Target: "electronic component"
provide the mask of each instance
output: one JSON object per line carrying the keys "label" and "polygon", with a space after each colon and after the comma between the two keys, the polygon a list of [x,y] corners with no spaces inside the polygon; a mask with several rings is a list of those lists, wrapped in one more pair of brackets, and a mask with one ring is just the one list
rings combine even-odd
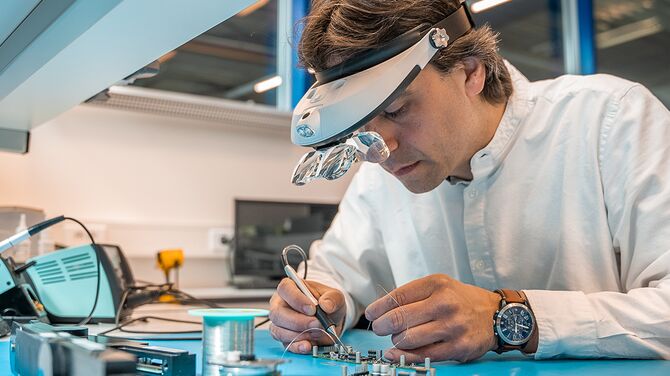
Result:
{"label": "electronic component", "polygon": [[71,334],[76,328],[59,328],[40,322],[35,322],[27,324],[19,324],[15,322],[12,329],[10,352],[10,363],[13,374],[24,376],[58,376],[62,375],[83,376],[93,376],[130,375],[135,373],[136,358],[131,354],[117,350],[109,349],[105,346]]}
{"label": "electronic component", "polygon": [[436,369],[430,367],[430,358],[426,358],[423,365],[413,363],[409,364],[405,364],[405,357],[401,356],[400,361],[396,363],[391,362],[383,358],[383,350],[368,350],[365,354],[352,348],[350,345],[345,348],[336,345],[322,347],[312,346],[312,356],[318,358],[349,363],[355,365],[354,373],[348,373],[348,366],[342,366],[342,376],[357,376],[361,375],[380,376],[436,376]]}
{"label": "electronic component", "polygon": [[136,368],[137,374],[144,375],[177,376],[190,376],[195,375],[196,363],[196,356],[187,351],[155,346],[149,346],[142,343],[130,341],[123,341],[119,343],[111,341],[106,343],[107,347],[117,349],[135,355],[137,358]]}
{"label": "electronic component", "polygon": [[145,343],[100,336],[87,336],[88,331],[86,327],[76,326],[55,326],[36,321],[26,324],[14,323],[12,330],[10,360],[13,373],[23,376],[58,376],[62,375],[83,376],[137,375],[186,376],[195,376],[195,355],[187,351],[153,346],[149,346]]}

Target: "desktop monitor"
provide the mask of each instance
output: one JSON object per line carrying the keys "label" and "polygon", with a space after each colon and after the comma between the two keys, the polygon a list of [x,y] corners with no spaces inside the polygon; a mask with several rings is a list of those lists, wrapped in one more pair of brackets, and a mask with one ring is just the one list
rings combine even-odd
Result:
{"label": "desktop monitor", "polygon": [[[329,227],[338,209],[337,204],[235,200],[234,271],[234,284],[240,287],[270,288],[276,286],[279,280],[285,276],[280,256],[284,247],[293,244],[300,246],[307,254],[313,241],[321,239]],[[295,268],[301,259],[300,255],[295,252],[289,252],[289,261]]]}

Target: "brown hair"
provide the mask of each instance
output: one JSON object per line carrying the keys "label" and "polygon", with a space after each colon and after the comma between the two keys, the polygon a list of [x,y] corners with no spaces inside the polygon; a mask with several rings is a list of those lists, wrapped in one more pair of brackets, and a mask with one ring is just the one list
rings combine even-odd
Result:
{"label": "brown hair", "polygon": [[[460,0],[313,0],[311,12],[302,22],[304,27],[299,45],[299,56],[301,65],[318,71],[322,71],[363,51],[381,46],[405,32],[423,24],[432,25],[445,18],[459,7]],[[510,75],[498,50],[498,35],[486,25],[474,29],[451,44],[437,55],[431,63],[441,72],[448,74],[466,58],[475,57],[484,64],[486,71],[486,81],[482,94],[483,98],[490,103],[503,103],[513,92]]]}

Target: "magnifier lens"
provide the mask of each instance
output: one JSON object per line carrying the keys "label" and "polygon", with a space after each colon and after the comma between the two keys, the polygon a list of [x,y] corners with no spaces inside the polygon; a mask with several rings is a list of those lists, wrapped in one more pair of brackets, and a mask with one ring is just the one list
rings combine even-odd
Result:
{"label": "magnifier lens", "polygon": [[298,163],[293,173],[292,182],[295,185],[300,186],[304,185],[308,183],[312,180],[319,175],[319,167],[322,157],[322,153],[318,151],[312,151],[305,154]]}
{"label": "magnifier lens", "polygon": [[356,159],[356,148],[350,145],[344,144],[340,144],[328,150],[323,160],[320,173],[320,176],[328,180],[334,180],[339,178],[347,172]]}
{"label": "magnifier lens", "polygon": [[389,156],[390,152],[382,137],[377,132],[360,132],[344,143],[325,149],[312,151],[304,155],[297,165],[293,173],[292,182],[295,185],[302,186],[317,178],[324,178],[328,180],[334,180],[343,176],[351,168],[352,164],[360,160],[376,163],[380,163],[386,160]]}
{"label": "magnifier lens", "polygon": [[364,160],[373,163],[382,163],[389,157],[390,151],[383,139],[377,132],[360,132],[354,136],[359,147],[359,150],[363,155]]}

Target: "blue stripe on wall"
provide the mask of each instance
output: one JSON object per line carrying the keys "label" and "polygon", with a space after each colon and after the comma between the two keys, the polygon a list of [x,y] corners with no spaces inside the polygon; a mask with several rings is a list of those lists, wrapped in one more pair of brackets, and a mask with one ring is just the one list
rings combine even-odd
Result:
{"label": "blue stripe on wall", "polygon": [[581,74],[592,74],[596,73],[596,52],[594,26],[593,0],[577,0],[578,5],[577,8],[579,31],[580,51],[580,60]]}
{"label": "blue stripe on wall", "polygon": [[297,46],[301,36],[302,28],[298,23],[302,18],[306,16],[309,10],[309,0],[293,0],[292,8],[293,12],[293,23],[296,27],[292,44],[292,62],[291,103],[294,108],[312,83],[308,72],[304,69],[298,67],[298,61]]}

